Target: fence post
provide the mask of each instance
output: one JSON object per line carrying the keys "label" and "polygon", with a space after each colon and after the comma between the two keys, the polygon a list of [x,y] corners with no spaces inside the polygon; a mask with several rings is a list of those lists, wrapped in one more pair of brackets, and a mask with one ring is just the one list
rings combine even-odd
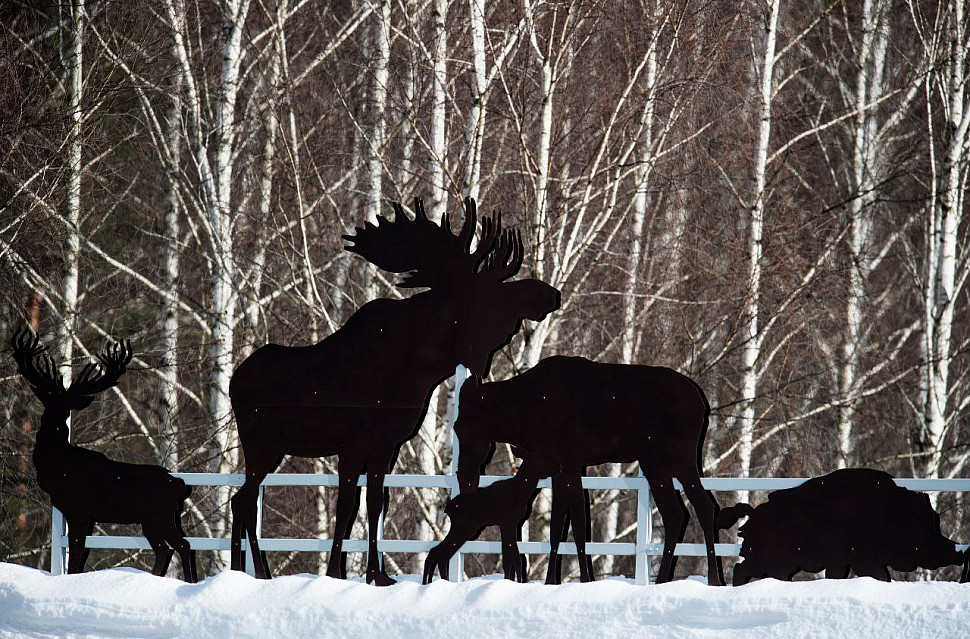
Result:
{"label": "fence post", "polygon": [[636,564],[635,581],[638,585],[650,584],[650,559],[647,553],[647,544],[652,540],[652,512],[651,495],[648,483],[640,470],[638,474],[637,503]]}
{"label": "fence post", "polygon": [[[258,488],[256,522],[257,538],[257,542],[261,541],[262,537],[263,502],[264,492],[264,488],[262,484]],[[245,570],[248,575],[255,576],[255,565],[252,550],[252,546],[246,547],[247,539],[245,533],[242,542],[244,548],[245,564]]]}
{"label": "fence post", "polygon": [[67,559],[67,549],[63,543],[63,538],[66,533],[65,519],[60,510],[52,506],[51,531],[51,546],[50,575],[61,575],[66,573]]}
{"label": "fence post", "polygon": [[[62,512],[52,505],[51,528],[51,575],[62,575],[67,572],[68,558],[68,549],[63,542],[63,537],[67,534],[66,526],[66,522]],[[71,440],[72,430],[72,421],[71,416],[69,413],[66,422],[68,444]]]}
{"label": "fence post", "polygon": [[[454,480],[450,496],[455,497],[460,491],[457,479],[459,448],[459,442],[454,431],[454,425],[458,417],[460,392],[467,375],[467,369],[462,365],[457,365],[454,378],[455,382],[450,413],[449,426],[451,435],[452,449],[451,474]],[[449,571],[452,581],[458,582],[462,581],[464,568],[464,558],[460,548],[449,562]]]}

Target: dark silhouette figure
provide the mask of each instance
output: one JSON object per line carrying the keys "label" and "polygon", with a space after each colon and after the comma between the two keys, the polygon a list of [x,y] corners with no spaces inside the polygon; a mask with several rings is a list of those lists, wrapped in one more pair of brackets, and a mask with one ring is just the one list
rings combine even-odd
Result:
{"label": "dark silhouette figure", "polygon": [[536,279],[506,282],[518,272],[524,256],[520,234],[512,230],[502,230],[500,218],[484,217],[477,249],[471,250],[476,227],[476,203],[466,198],[464,223],[457,235],[452,234],[447,216],[440,227],[427,219],[421,200],[415,202],[416,219],[410,220],[396,203],[394,222],[382,218],[344,237],[353,245],[346,247],[386,271],[408,274],[399,287],[427,287],[431,289],[401,300],[379,299],[366,303],[337,331],[318,344],[305,347],[263,346],[241,363],[231,379],[230,394],[246,465],[246,483],[232,499],[232,568],[242,569],[242,536],[248,535],[257,577],[268,578],[271,572],[256,540],[256,502],[259,483],[279,466],[284,455],[311,457],[338,455],[339,482],[333,543],[327,575],[344,579],[346,571],[342,547],[359,505],[358,476],[366,471],[369,547],[366,581],[384,585],[395,583],[383,570],[377,550],[378,519],[386,503],[384,476],[392,468],[402,444],[416,434],[434,388],[452,374],[458,363],[486,376],[494,352],[507,344],[526,318],[539,321],[560,306],[560,291]]}
{"label": "dark silhouette figure", "polygon": [[657,582],[663,583],[672,579],[676,561],[674,546],[683,539],[690,515],[672,481],[679,478],[703,528],[707,552],[710,585],[724,584],[720,561],[715,554],[715,521],[719,509],[712,495],[701,484],[700,456],[711,408],[697,383],[669,368],[595,363],[584,358],[555,356],[540,361],[535,367],[510,380],[484,384],[471,381],[462,388],[459,414],[455,429],[461,443],[458,474],[461,491],[474,490],[497,442],[506,442],[539,453],[563,469],[554,479],[550,535],[555,561],[550,561],[547,583],[557,583],[557,549],[565,531],[566,516],[572,520],[584,581],[592,577],[583,549],[589,529],[588,502],[580,481],[584,467],[601,463],[638,461],[649,482],[667,534]]}
{"label": "dark silhouette figure", "polygon": [[522,464],[515,476],[495,483],[476,491],[463,493],[450,500],[444,511],[451,520],[451,527],[445,538],[429,552],[425,563],[423,584],[430,583],[437,568],[444,580],[449,578],[449,561],[465,542],[475,540],[488,525],[500,526],[504,572],[505,578],[523,583],[527,580],[527,567],[524,555],[519,553],[517,544],[521,539],[521,528],[530,515],[533,503],[538,492],[537,484],[539,480],[553,473],[556,469],[529,456]]}
{"label": "dark silhouette figure", "polygon": [[141,524],[143,532],[155,554],[154,575],[164,575],[174,552],[178,552],[182,563],[184,580],[194,584],[197,580],[195,557],[185,537],[180,518],[191,488],[160,466],[123,463],[111,460],[100,453],[70,444],[67,423],[71,411],[82,409],[91,404],[95,395],[116,385],[133,355],[129,342],[115,343],[96,356],[101,364],[88,363],[67,389],[40,340],[27,329],[16,334],[12,341],[13,353],[18,369],[44,407],[32,457],[40,487],[48,494],[53,505],[63,513],[68,525],[69,553],[68,574],[82,573],[90,550],[85,547],[85,537],[91,534],[95,523]]}
{"label": "dark silhouette figure", "polygon": [[721,510],[717,524],[720,529],[729,528],[743,516],[750,517],[738,530],[742,538],[741,561],[734,567],[733,586],[743,585],[752,579],[767,577],[790,581],[798,571],[817,572],[825,569],[827,578],[847,578],[851,569],[856,575],[891,581],[887,566],[900,571],[912,571],[918,567],[933,569],[949,565],[964,564],[961,582],[967,581],[970,565],[964,552],[956,550],[955,543],[942,535],[939,516],[931,506],[928,495],[896,486],[891,474],[871,469],[842,469],[792,488],[772,492],[766,502],[756,507],[743,503]]}

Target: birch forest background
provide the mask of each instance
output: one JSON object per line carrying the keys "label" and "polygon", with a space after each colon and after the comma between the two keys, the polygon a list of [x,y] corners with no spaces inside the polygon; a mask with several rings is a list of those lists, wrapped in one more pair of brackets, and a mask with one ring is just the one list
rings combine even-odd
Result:
{"label": "birch forest background", "polygon": [[[964,0],[651,0],[584,2],[449,0],[189,0],[13,2],[0,10],[0,342],[26,323],[37,329],[60,362],[81,366],[110,336],[130,338],[137,355],[119,387],[76,416],[73,441],[126,461],[151,462],[184,472],[240,472],[241,464],[227,391],[232,370],[249,352],[268,342],[305,345],[326,337],[368,298],[402,295],[389,278],[342,250],[341,234],[420,195],[437,221],[469,195],[522,229],[527,252],[523,271],[563,290],[563,308],[541,324],[528,324],[496,359],[491,378],[504,380],[551,354],[579,354],[598,361],[668,365],[699,381],[715,409],[703,456],[707,476],[812,476],[846,466],[874,466],[904,477],[958,477],[970,474],[967,181],[970,167],[970,12]],[[29,456],[41,409],[5,354],[0,361],[0,560],[48,567],[50,504],[37,486]],[[264,530],[276,537],[330,536],[335,495],[327,489],[283,488],[267,491]],[[438,389],[419,436],[403,447],[395,472],[447,473],[452,460],[447,415],[451,385]],[[446,525],[443,490],[392,489],[386,537],[436,539]],[[636,505],[630,494],[593,491],[594,541],[633,540]],[[228,489],[196,490],[185,522],[189,535],[228,536]],[[970,504],[947,494],[938,499],[945,534],[966,543]],[[276,573],[323,572],[325,555],[273,553]],[[145,565],[151,554],[94,550],[88,566]],[[633,574],[632,558],[595,557],[596,574]],[[333,472],[333,460],[287,459],[282,472]],[[548,495],[543,495],[532,523],[533,538],[547,539]],[[421,557],[388,555],[389,572],[420,572]],[[498,557],[469,556],[468,574],[496,571]],[[210,575],[226,561],[216,553],[200,553],[201,568]],[[506,473],[515,459],[500,448],[489,472]],[[591,468],[593,474],[636,473],[635,466]],[[534,557],[532,575],[545,574],[544,559]],[[687,541],[701,539],[693,523]]]}

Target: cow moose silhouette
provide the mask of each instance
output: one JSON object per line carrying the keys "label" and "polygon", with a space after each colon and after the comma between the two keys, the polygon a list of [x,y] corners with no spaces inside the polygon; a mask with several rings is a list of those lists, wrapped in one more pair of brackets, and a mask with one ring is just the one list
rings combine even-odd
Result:
{"label": "cow moose silhouette", "polygon": [[[474,490],[497,442],[505,442],[541,454],[562,469],[553,479],[553,499],[549,538],[553,547],[546,582],[558,582],[558,546],[563,537],[567,515],[572,522],[578,553],[583,553],[589,528],[588,501],[580,483],[584,467],[601,463],[638,461],[652,491],[665,528],[665,539],[658,583],[671,581],[676,563],[675,546],[683,539],[690,516],[672,480],[679,479],[699,519],[707,550],[709,584],[723,585],[722,567],[714,546],[716,539],[715,520],[720,510],[712,495],[702,487],[700,460],[710,409],[702,389],[689,378],[668,368],[596,363],[581,357],[554,356],[540,361],[533,368],[509,380],[482,384],[473,378],[463,386],[455,429],[460,443],[458,478],[461,492]],[[578,555],[583,581],[592,579],[584,553]]]}
{"label": "cow moose silhouette", "polygon": [[856,575],[891,581],[887,566],[900,571],[911,571],[919,567],[933,569],[956,564],[964,564],[961,582],[967,582],[970,565],[966,553],[956,550],[955,543],[942,535],[939,515],[932,507],[927,495],[899,487],[889,473],[871,469],[841,469],[827,475],[811,479],[796,487],[772,492],[765,503],[755,507],[743,503],[721,510],[717,523],[719,528],[729,528],[745,515],[750,518],[738,530],[742,539],[741,560],[734,568],[733,585],[742,585],[753,579],[768,577],[790,581],[799,571],[818,572],[825,569],[827,578],[847,578],[851,569]]}
{"label": "cow moose silhouette", "polygon": [[70,444],[67,421],[72,410],[79,410],[91,405],[95,395],[115,386],[132,358],[130,342],[119,342],[109,346],[97,356],[100,364],[88,363],[66,389],[52,359],[45,352],[45,347],[29,329],[16,333],[12,341],[13,353],[18,369],[44,407],[32,457],[40,488],[48,494],[53,505],[63,513],[68,525],[69,554],[68,574],[82,573],[90,550],[85,547],[85,538],[92,533],[95,523],[139,523],[155,554],[153,574],[164,575],[175,551],[180,555],[185,582],[197,582],[195,555],[185,537],[180,518],[191,488],[160,466],[124,463],[112,460],[100,453]]}
{"label": "cow moose silhouette", "polygon": [[430,583],[437,569],[445,580],[449,579],[449,561],[465,542],[476,539],[488,525],[498,525],[501,533],[504,577],[514,581],[525,582],[527,577],[525,557],[519,553],[517,544],[521,539],[521,528],[530,515],[535,498],[538,492],[538,481],[557,472],[559,467],[547,463],[538,455],[529,455],[520,466],[518,471],[513,477],[499,481],[473,492],[464,492],[450,500],[445,509],[450,521],[450,529],[444,539],[429,552],[425,561],[423,583]]}
{"label": "cow moose silhouette", "polygon": [[401,288],[429,288],[405,299],[376,299],[360,307],[339,330],[315,345],[303,347],[262,346],[239,365],[231,378],[230,395],[246,466],[245,484],[231,499],[233,518],[231,548],[231,568],[242,569],[242,536],[248,536],[257,577],[270,578],[270,568],[256,538],[256,504],[259,484],[288,454],[310,458],[337,454],[339,480],[334,535],[327,576],[345,578],[346,568],[342,547],[359,505],[358,476],[366,471],[368,532],[367,580],[384,586],[395,582],[382,569],[377,544],[379,517],[386,503],[384,476],[393,466],[402,444],[416,435],[434,388],[451,375],[459,363],[487,376],[493,353],[509,343],[524,319],[540,321],[560,306],[560,292],[535,278],[508,282],[521,268],[524,252],[520,233],[502,229],[500,216],[482,218],[478,247],[471,249],[477,225],[476,202],[465,199],[465,219],[457,235],[452,233],[447,215],[440,226],[429,220],[420,199],[415,201],[415,219],[408,218],[400,204],[394,204],[395,220],[381,218],[345,237],[351,250],[385,271],[406,274]]}

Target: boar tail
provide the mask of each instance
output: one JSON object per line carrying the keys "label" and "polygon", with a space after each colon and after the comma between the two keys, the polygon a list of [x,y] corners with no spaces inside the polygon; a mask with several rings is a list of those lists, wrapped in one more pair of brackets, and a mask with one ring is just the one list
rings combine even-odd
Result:
{"label": "boar tail", "polygon": [[967,583],[970,579],[970,550],[968,550],[963,552],[964,558],[964,564],[963,569],[960,580],[960,583]]}
{"label": "boar tail", "polygon": [[754,508],[748,504],[742,502],[730,507],[721,509],[715,523],[717,529],[726,529],[732,527],[740,518],[753,514]]}

